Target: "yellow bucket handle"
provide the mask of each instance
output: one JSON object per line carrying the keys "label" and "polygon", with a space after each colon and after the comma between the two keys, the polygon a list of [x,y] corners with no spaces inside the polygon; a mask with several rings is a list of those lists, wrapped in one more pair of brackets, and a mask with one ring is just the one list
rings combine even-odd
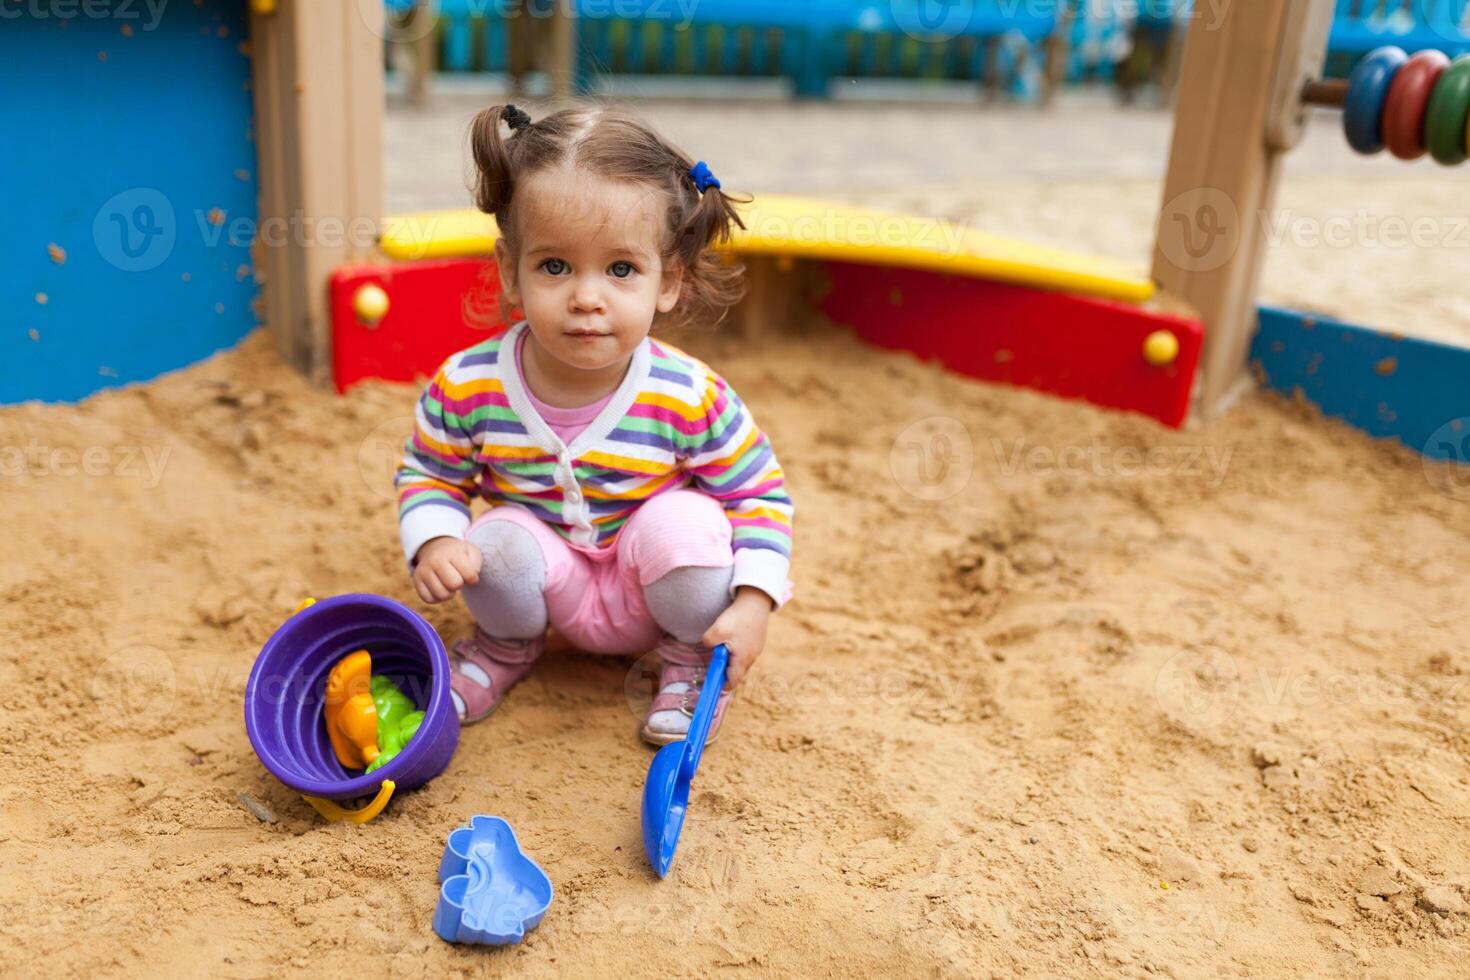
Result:
{"label": "yellow bucket handle", "polygon": [[357,824],[363,824],[373,819],[386,807],[394,792],[396,786],[393,781],[384,779],[374,799],[363,808],[355,811],[345,809],[333,801],[303,794],[303,799],[309,804],[325,819],[330,822],[347,821]]}

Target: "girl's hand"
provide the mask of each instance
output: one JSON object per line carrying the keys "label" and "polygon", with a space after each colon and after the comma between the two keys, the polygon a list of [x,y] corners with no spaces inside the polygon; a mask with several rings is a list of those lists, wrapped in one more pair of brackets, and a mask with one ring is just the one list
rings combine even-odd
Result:
{"label": "girl's hand", "polygon": [[725,690],[732,690],[740,684],[755,661],[763,652],[768,622],[773,609],[773,602],[762,590],[749,586],[740,586],[733,602],[702,637],[702,642],[712,648],[721,643],[728,644],[730,655],[725,685]]}
{"label": "girl's hand", "polygon": [[432,539],[420,548],[412,575],[413,584],[419,596],[428,604],[445,601],[466,584],[478,583],[483,556],[478,548],[461,539],[446,536]]}

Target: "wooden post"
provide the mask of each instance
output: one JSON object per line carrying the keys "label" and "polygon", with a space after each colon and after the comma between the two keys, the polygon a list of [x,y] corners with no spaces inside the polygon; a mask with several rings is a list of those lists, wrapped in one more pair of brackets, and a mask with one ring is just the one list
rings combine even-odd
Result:
{"label": "wooden post", "polygon": [[365,260],[374,254],[383,208],[382,153],[384,11],[382,5],[346,0],[288,0],[269,13],[253,11],[250,20],[260,223],[253,249],[257,274],[263,277],[264,316],[283,358],[319,384],[330,377],[330,332],[327,282],[332,270],[345,263]]}
{"label": "wooden post", "polygon": [[998,100],[1002,79],[1000,67],[1001,47],[1001,38],[997,36],[992,36],[984,39],[985,51],[985,66],[982,83],[985,101],[991,103]]}
{"label": "wooden post", "polygon": [[1179,83],[1182,64],[1182,56],[1185,38],[1185,28],[1176,21],[1169,33],[1162,56],[1162,63],[1159,68],[1156,82],[1162,103],[1166,106],[1172,105]]}
{"label": "wooden post", "polygon": [[524,94],[525,78],[536,63],[537,33],[533,15],[524,3],[520,3],[506,13],[507,72],[513,94],[518,96]]}
{"label": "wooden post", "polygon": [[774,333],[787,332],[796,319],[797,299],[799,292],[797,263],[790,256],[751,255],[744,257],[746,292],[740,303],[732,310],[732,318],[740,335],[747,340],[757,341]]}
{"label": "wooden post", "polygon": [[438,65],[438,38],[437,23],[438,17],[433,0],[417,0],[413,7],[406,28],[412,48],[412,73],[409,85],[409,96],[415,106],[425,106],[428,101],[430,84]]}
{"label": "wooden post", "polygon": [[1197,310],[1205,326],[1205,344],[1194,402],[1195,416],[1211,417],[1224,409],[1246,381],[1246,359],[1256,322],[1256,298],[1282,155],[1300,137],[1300,94],[1303,75],[1319,72],[1325,55],[1326,29],[1333,12],[1333,0],[1255,0],[1227,5],[1217,24],[1197,14],[1188,32],[1176,102],[1172,154],[1164,188],[1152,276],[1166,292]]}
{"label": "wooden post", "polygon": [[1065,83],[1067,75],[1067,63],[1070,51],[1070,39],[1074,14],[1070,4],[1060,4],[1053,33],[1045,41],[1045,55],[1040,105],[1045,108],[1052,104],[1057,93]]}
{"label": "wooden post", "polygon": [[552,50],[551,78],[553,99],[558,103],[564,104],[570,102],[578,92],[577,11],[571,0],[554,0],[551,28]]}

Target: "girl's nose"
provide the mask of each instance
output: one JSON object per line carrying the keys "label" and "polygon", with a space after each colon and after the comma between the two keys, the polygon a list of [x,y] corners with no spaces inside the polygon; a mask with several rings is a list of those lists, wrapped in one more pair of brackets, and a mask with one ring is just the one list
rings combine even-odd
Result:
{"label": "girl's nose", "polygon": [[600,290],[593,284],[589,282],[579,282],[574,288],[571,299],[573,312],[596,313],[605,312],[605,304]]}

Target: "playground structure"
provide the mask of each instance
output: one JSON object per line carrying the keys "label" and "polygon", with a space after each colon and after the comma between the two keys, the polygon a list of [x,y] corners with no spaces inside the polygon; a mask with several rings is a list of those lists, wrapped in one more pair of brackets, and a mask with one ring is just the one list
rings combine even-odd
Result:
{"label": "playground structure", "polygon": [[[1335,4],[1266,0],[1226,8],[1220,23],[1188,32],[1183,61],[1174,138],[1152,275],[1146,279],[1117,264],[985,235],[935,221],[792,199],[762,198],[734,247],[747,260],[753,288],[736,321],[749,331],[811,309],[873,342],[935,358],[954,370],[1148,414],[1173,426],[1218,413],[1243,388],[1251,354],[1302,352],[1302,338],[1282,341],[1278,315],[1258,334],[1255,296],[1266,245],[1259,215],[1271,209],[1281,157],[1299,140],[1308,104],[1349,102],[1349,86],[1321,84]],[[105,288],[86,291],[65,281],[92,249],[93,229],[27,213],[23,267],[36,266],[31,251],[50,257],[25,290],[47,295],[46,302],[24,301],[42,320],[41,341],[65,330],[80,330],[87,355],[65,348],[75,364],[39,365],[21,357],[17,380],[0,389],[0,400],[76,398],[95,388],[152,376],[231,343],[263,319],[285,359],[317,382],[344,388],[365,377],[411,380],[477,336],[463,321],[461,299],[488,263],[494,224],[474,212],[383,218],[379,153],[383,91],[384,8],[345,0],[314,3],[208,0],[145,36],[111,35],[101,66],[117,65],[125,50],[162,73],[179,50],[227,40],[236,74],[199,92],[235,91],[236,100],[210,103],[222,125],[254,142],[254,160],[231,160],[222,177],[255,194],[258,207],[174,184],[131,175],[118,187],[105,174],[90,174],[83,214],[133,184],[163,188],[203,214],[206,231],[249,215],[262,231],[280,225],[291,234],[255,237],[248,264],[217,249],[177,247],[154,272],[109,271],[132,290],[124,311]],[[168,289],[151,296],[144,286],[174,279],[198,284],[205,271],[246,294],[259,281],[258,303],[223,304],[230,329],[206,336],[206,350],[179,343],[183,325],[159,326],[160,311],[181,315]],[[1423,412],[1373,411],[1391,424],[1373,429],[1421,447],[1420,432],[1394,427],[1411,415],[1464,416],[1452,390],[1430,391],[1404,374],[1417,359],[1403,357],[1396,380],[1443,403]],[[133,351],[153,347],[128,371],[97,377],[93,363],[120,334]],[[6,31],[47,55],[67,46],[40,36],[56,26]],[[1385,376],[1381,359],[1355,379],[1363,399],[1376,399]],[[1274,387],[1295,384],[1285,359],[1258,357]],[[147,216],[134,206],[119,215],[135,225]],[[193,126],[199,105],[177,108]],[[247,83],[254,97],[248,108],[237,96]],[[77,84],[58,77],[61,98]]]}
{"label": "playground structure", "polygon": [[[1154,284],[1118,263],[959,228],[945,221],[834,205],[820,200],[763,195],[745,214],[746,231],[736,233],[732,247],[746,262],[751,290],[734,319],[747,336],[815,310],[879,346],[914,351],[970,376],[1015,383],[1153,416],[1170,425],[1183,424],[1202,334],[1196,320],[1170,312],[1157,300]],[[470,289],[481,289],[480,303],[493,303],[496,284],[480,280],[497,233],[494,222],[472,209],[390,218],[380,245],[387,261],[342,267],[332,278],[333,376],[340,391],[368,377],[407,381],[432,371],[445,355],[476,336],[464,322],[461,300]],[[1155,333],[1174,338],[1164,357],[1151,364],[1143,350]]]}
{"label": "playground structure", "polygon": [[322,3],[216,0],[168,5],[154,22],[136,4],[107,16],[29,16],[27,4],[1,0],[0,54],[34,95],[6,107],[7,129],[34,135],[0,158],[0,179],[23,192],[7,196],[15,232],[0,243],[8,274],[0,279],[0,299],[12,314],[0,402],[77,399],[104,387],[149,379],[231,346],[264,321],[287,360],[320,382],[327,381],[328,326],[325,283],[335,266],[372,257],[381,214],[382,20],[379,8],[338,0]]}
{"label": "playground structure", "polygon": [[[763,221],[759,202],[748,234],[737,238],[735,248],[751,259],[754,297],[747,303],[745,322],[778,322],[802,303],[853,329],[865,340],[935,358],[969,376],[1012,382],[1139,412],[1180,426],[1192,410],[1200,419],[1225,409],[1248,383],[1253,349],[1256,355],[1280,355],[1288,345],[1276,334],[1290,317],[1278,310],[1265,320],[1271,333],[1259,333],[1255,298],[1267,244],[1264,223],[1254,219],[1271,211],[1282,157],[1300,141],[1310,105],[1343,107],[1352,85],[1322,79],[1338,5],[1330,2],[1252,4],[1248,10],[1230,9],[1219,24],[1188,32],[1151,283],[1131,283],[1125,270],[1089,274],[1086,258],[1055,252],[1039,256],[1029,245],[947,234],[954,245],[942,255],[916,244],[887,251],[865,246],[839,232],[818,249],[769,231],[789,226],[793,208],[812,217],[837,215],[836,226],[851,228],[883,217],[817,203],[776,202],[775,211],[787,220]],[[414,314],[411,328],[391,299],[385,316],[362,316],[357,292],[386,297],[399,290],[415,312],[446,286],[466,287],[474,272],[456,262],[477,262],[490,253],[494,224],[472,212],[412,216],[387,225],[382,251],[393,263],[343,269],[333,281],[337,382],[345,388],[361,375],[404,377],[433,368],[434,359],[415,350],[420,342],[441,351],[454,348],[447,336],[424,337],[424,319]],[[1464,414],[1452,388],[1410,388],[1425,408],[1375,408],[1371,431],[1425,447],[1423,425],[1407,426],[1406,419],[1439,416],[1442,420]],[[1300,368],[1279,356],[1254,356],[1267,382],[1286,391],[1302,387],[1303,374],[1314,362],[1309,353]],[[1348,371],[1361,400],[1379,400],[1384,359]],[[1464,144],[1464,121],[1470,106],[1452,99],[1439,115],[1458,122],[1458,131],[1441,140]],[[1365,9],[1357,4],[1348,11],[1348,37],[1362,37]],[[1381,126],[1385,98],[1367,116]],[[435,323],[454,322],[448,308],[430,318]],[[1402,30],[1378,32],[1395,38],[1424,38]],[[1348,123],[1360,126],[1364,113],[1354,107]],[[437,226],[438,237],[414,233]],[[1422,358],[1404,357],[1404,369]]]}
{"label": "playground structure", "polygon": [[[1259,311],[1255,299],[1268,246],[1265,216],[1272,214],[1283,157],[1302,139],[1309,106],[1343,108],[1348,141],[1359,152],[1377,151],[1383,143],[1354,138],[1355,133],[1407,128],[1422,143],[1447,144],[1439,162],[1449,165],[1464,162],[1470,86],[1456,78],[1470,67],[1463,59],[1437,81],[1453,81],[1452,90],[1423,80],[1390,104],[1387,78],[1356,73],[1349,83],[1324,81],[1322,75],[1336,8],[1330,0],[1292,3],[1277,0],[1233,7],[1216,30],[1191,30],[1186,41],[1169,170],[1165,181],[1152,276],[1161,289],[1185,302],[1206,323],[1206,339],[1194,407],[1203,418],[1220,413],[1249,383],[1245,365],[1253,357],[1271,388],[1313,396],[1317,404],[1377,435],[1391,436],[1432,455],[1447,455],[1443,445],[1426,442],[1436,426],[1469,414],[1462,386],[1435,385],[1436,376],[1416,377],[1410,370],[1426,363],[1425,351],[1432,347],[1459,361],[1461,372],[1470,364],[1470,352],[1393,337],[1362,328],[1338,335],[1390,340],[1404,355],[1362,356],[1380,343],[1324,345],[1324,333],[1303,339],[1319,318],[1285,311]],[[1326,392],[1318,379],[1308,384],[1324,362],[1346,361],[1331,373],[1341,386]],[[1385,390],[1385,379],[1395,375],[1392,392]]]}
{"label": "playground structure", "polygon": [[[12,101],[5,110],[6,132],[24,134],[0,160],[0,180],[6,188],[6,212],[15,232],[0,239],[0,300],[9,313],[0,401],[76,399],[107,385],[151,378],[162,370],[188,364],[236,342],[259,323],[249,234],[258,226],[257,197],[282,193],[274,173],[262,174],[251,138],[251,59],[244,3],[179,4],[150,31],[144,21],[16,17],[3,0],[0,51],[14,79],[24,79],[34,98]],[[162,153],[166,146],[186,147],[188,152]]]}

